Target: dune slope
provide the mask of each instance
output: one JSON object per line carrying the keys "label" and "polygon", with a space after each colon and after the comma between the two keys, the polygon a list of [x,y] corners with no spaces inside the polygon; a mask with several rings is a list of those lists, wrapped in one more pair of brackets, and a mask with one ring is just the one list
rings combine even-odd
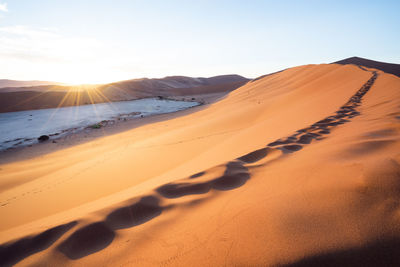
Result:
{"label": "dune slope", "polygon": [[400,64],[389,63],[376,61],[358,57],[352,57],[346,59],[335,62],[337,64],[351,64],[368,67],[369,68],[374,68],[390,74],[393,74],[399,77],[400,77]]}
{"label": "dune slope", "polygon": [[1,91],[2,88],[19,87],[40,86],[45,85],[62,85],[62,83],[53,82],[45,81],[23,81],[4,79],[0,79],[0,93],[2,90]]}
{"label": "dune slope", "polygon": [[30,160],[1,166],[0,197],[0,254],[1,264],[92,266],[96,265],[147,266],[285,265],[304,266],[380,265],[398,263],[400,183],[400,78],[373,69],[363,69],[349,65],[329,64],[296,67],[253,81],[230,93],[228,97],[198,112],[182,117],[149,125]]}

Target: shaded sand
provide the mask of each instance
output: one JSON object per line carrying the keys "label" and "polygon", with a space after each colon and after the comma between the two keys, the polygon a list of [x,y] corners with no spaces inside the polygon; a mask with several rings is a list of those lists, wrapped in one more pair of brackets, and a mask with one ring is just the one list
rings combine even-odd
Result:
{"label": "shaded sand", "polygon": [[[329,64],[300,66],[258,79],[232,92],[225,98],[195,113],[151,124],[28,160],[1,165],[0,200],[0,251],[3,264],[54,266],[61,265],[84,266],[222,266],[256,266],[273,265],[316,266],[340,266],[398,264],[400,205],[400,78],[379,71],[348,65]],[[51,238],[41,238],[50,229],[62,229],[50,233]],[[28,240],[23,246],[19,245],[20,240]]]}
{"label": "shaded sand", "polygon": [[393,74],[400,77],[400,64],[387,63],[383,62],[376,61],[358,57],[352,57],[346,59],[335,62],[335,63],[340,64],[352,64],[366,67],[370,68],[374,68],[382,71],[386,73]]}

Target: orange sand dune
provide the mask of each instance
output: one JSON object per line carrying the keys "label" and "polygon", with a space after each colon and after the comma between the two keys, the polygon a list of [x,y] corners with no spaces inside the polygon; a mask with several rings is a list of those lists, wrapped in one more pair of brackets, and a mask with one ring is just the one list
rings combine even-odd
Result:
{"label": "orange sand dune", "polygon": [[222,100],[197,112],[169,120],[155,123],[29,160],[2,165],[0,185],[0,264],[10,264],[50,266],[68,265],[77,266],[188,266],[256,266],[273,265],[318,266],[369,265],[378,266],[399,263],[400,177],[400,78],[380,71],[348,65],[329,64],[296,67],[247,83]]}

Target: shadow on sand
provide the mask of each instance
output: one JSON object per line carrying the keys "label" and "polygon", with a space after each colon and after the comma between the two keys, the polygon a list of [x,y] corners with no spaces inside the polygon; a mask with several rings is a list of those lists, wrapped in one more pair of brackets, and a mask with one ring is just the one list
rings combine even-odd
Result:
{"label": "shadow on sand", "polygon": [[58,250],[71,259],[76,260],[101,250],[105,248],[111,244],[115,236],[115,231],[121,229],[133,227],[144,223],[160,215],[163,209],[159,204],[159,198],[152,196],[144,196],[137,202],[131,205],[119,208],[113,211],[106,216],[104,220],[93,223],[80,228],[73,233],[64,241],[58,246]]}
{"label": "shadow on sand", "polygon": [[362,247],[346,249],[312,256],[304,258],[296,262],[282,266],[289,267],[318,267],[322,266],[327,267],[380,267],[399,266],[400,260],[400,239],[391,239],[389,240],[379,240]]}
{"label": "shadow on sand", "polygon": [[48,248],[62,236],[66,232],[78,223],[74,221],[69,223],[57,226],[53,228],[47,230],[37,235],[23,238],[13,243],[7,243],[0,246],[0,266],[10,266],[14,265],[25,258],[29,256],[44,250]]}

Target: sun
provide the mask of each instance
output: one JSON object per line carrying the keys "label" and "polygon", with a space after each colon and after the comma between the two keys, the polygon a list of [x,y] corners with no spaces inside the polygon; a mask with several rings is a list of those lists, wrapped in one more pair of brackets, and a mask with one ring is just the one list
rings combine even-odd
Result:
{"label": "sun", "polygon": [[71,64],[58,64],[52,68],[47,68],[47,76],[46,80],[52,80],[50,81],[60,82],[70,86],[91,85],[96,85],[109,83],[116,82],[122,80],[131,79],[128,75],[103,66],[96,66],[96,64],[89,64],[86,62],[77,63]]}
{"label": "sun", "polygon": [[119,78],[108,77],[100,74],[94,73],[88,73],[86,72],[81,74],[77,74],[75,73],[64,77],[60,77],[60,81],[65,84],[70,86],[83,87],[87,87],[87,89],[91,88],[91,86],[109,83],[117,81],[118,79]]}

